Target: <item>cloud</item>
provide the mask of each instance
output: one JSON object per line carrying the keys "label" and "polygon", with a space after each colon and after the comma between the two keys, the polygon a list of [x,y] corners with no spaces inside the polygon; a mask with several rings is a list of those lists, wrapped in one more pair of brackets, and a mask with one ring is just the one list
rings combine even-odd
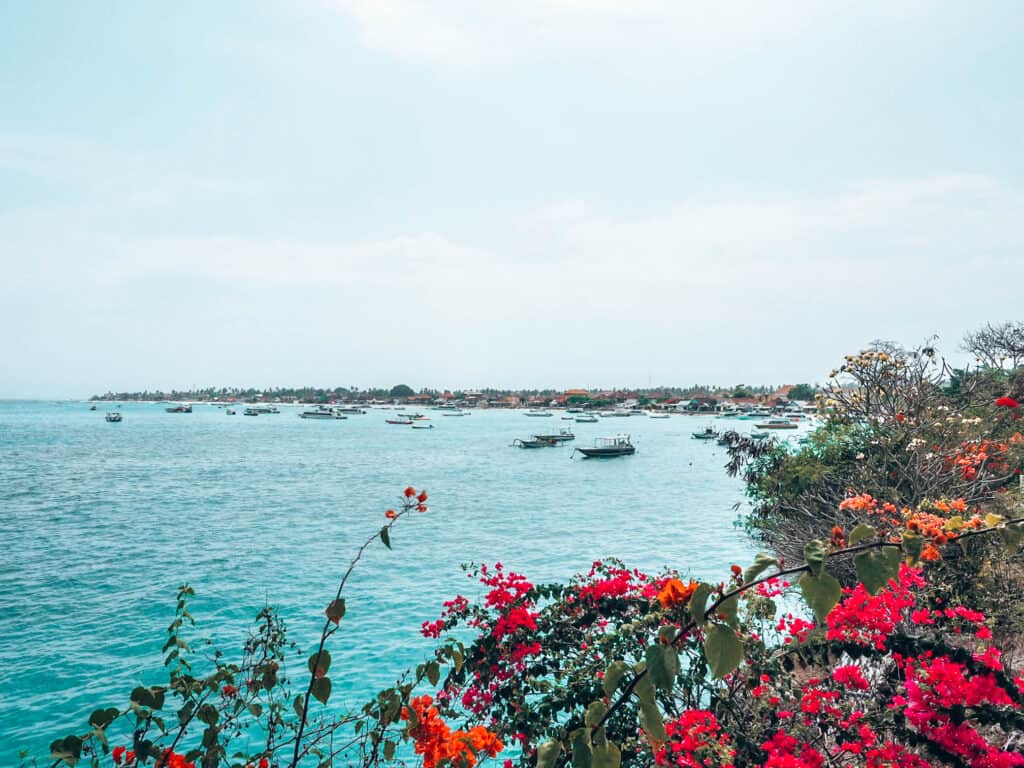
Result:
{"label": "cloud", "polygon": [[[503,65],[532,58],[553,56],[560,60],[582,57],[615,66],[629,66],[629,62],[618,61],[615,52],[632,48],[634,57],[651,48],[670,50],[680,61],[710,58],[719,61],[790,41],[825,26],[835,28],[853,14],[871,15],[859,4],[846,0],[824,4],[807,0],[766,3],[750,0],[727,3],[680,2],[673,0],[511,0],[483,3],[472,0],[326,0],[327,4],[351,19],[367,47],[405,58],[456,69]],[[879,17],[900,18],[933,6],[932,2],[906,1],[887,4]]]}

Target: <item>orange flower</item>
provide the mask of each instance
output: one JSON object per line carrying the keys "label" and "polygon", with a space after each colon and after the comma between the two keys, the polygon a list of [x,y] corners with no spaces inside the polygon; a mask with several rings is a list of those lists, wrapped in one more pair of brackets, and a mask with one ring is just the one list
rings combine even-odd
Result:
{"label": "orange flower", "polygon": [[697,582],[691,581],[685,585],[678,579],[674,578],[670,578],[664,584],[657,597],[658,601],[664,609],[669,609],[676,606],[688,604],[691,597],[697,586]]}
{"label": "orange flower", "polygon": [[416,495],[416,490],[413,486],[408,486],[404,491],[404,495],[406,498],[410,498]]}
{"label": "orange flower", "polygon": [[417,497],[418,503],[422,504],[426,502],[428,498],[428,494],[423,490]]}
{"label": "orange flower", "polygon": [[938,549],[933,544],[927,544],[921,552],[921,559],[927,561],[936,561],[940,559],[941,555]]}
{"label": "orange flower", "polygon": [[393,520],[398,517],[398,513],[391,509],[388,509],[385,513],[385,518]]}

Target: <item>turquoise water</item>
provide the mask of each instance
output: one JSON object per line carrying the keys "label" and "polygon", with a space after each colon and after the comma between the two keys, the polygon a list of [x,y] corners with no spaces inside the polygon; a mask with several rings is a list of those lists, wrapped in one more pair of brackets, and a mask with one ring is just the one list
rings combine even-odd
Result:
{"label": "turquoise water", "polygon": [[[317,639],[323,611],[356,546],[384,522],[383,514],[409,483],[430,493],[430,512],[401,521],[393,534],[393,551],[372,547],[350,583],[344,631],[333,649],[335,701],[358,702],[422,659],[432,645],[417,633],[421,622],[435,618],[444,598],[478,594],[459,569],[460,561],[499,561],[535,580],[563,580],[609,554],[645,570],[667,565],[719,580],[730,563],[748,560],[754,548],[734,523],[743,486],[723,473],[724,449],[690,437],[712,421],[708,417],[618,418],[595,424],[572,424],[581,445],[609,432],[631,431],[638,448],[636,456],[604,461],[569,460],[572,446],[534,450],[511,449],[512,439],[570,424],[557,418],[538,419],[513,411],[479,411],[460,419],[431,412],[435,430],[386,425],[383,410],[338,421],[302,421],[294,408],[253,418],[198,404],[193,414],[168,414],[158,405],[124,405],[124,422],[113,425],[81,403],[0,402],[0,536],[4,542],[0,586],[0,764],[11,763],[18,747],[40,752],[56,737],[81,728],[93,706],[123,706],[133,685],[161,681],[161,649],[178,584],[188,581],[198,592],[193,608],[201,636],[210,636],[231,658],[243,642],[248,622],[267,602],[280,608],[294,640],[307,649]],[[751,422],[720,420],[719,426],[750,430]]]}

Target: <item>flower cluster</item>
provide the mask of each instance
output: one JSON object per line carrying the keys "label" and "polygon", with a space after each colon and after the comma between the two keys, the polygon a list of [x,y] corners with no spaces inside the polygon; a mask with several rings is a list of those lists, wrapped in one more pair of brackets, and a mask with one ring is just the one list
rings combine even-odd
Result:
{"label": "flower cluster", "polygon": [[408,732],[414,743],[414,751],[423,758],[423,768],[435,768],[440,764],[448,764],[461,768],[472,768],[480,756],[495,757],[505,746],[495,734],[482,726],[474,726],[467,731],[461,730],[452,731],[441,717],[430,696],[426,695],[411,699],[409,706],[403,709],[402,719],[409,723]]}
{"label": "flower cluster", "polygon": [[655,752],[655,759],[658,766],[685,768],[732,768],[735,751],[730,745],[731,740],[729,735],[723,731],[714,714],[705,710],[686,710],[677,719],[666,723],[665,730],[670,740]]}

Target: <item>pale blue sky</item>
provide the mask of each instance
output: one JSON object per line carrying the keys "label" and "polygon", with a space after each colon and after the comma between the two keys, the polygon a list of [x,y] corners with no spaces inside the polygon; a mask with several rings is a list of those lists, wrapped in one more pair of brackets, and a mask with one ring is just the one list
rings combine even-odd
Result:
{"label": "pale blue sky", "polygon": [[97,391],[218,385],[596,386],[820,380],[841,356],[880,336],[912,343],[935,331],[953,348],[962,332],[986,320],[1020,319],[1024,284],[1024,14],[1017,2],[781,2],[685,3],[656,0],[313,0],[177,3],[25,0],[0,7],[0,396],[84,396]]}

